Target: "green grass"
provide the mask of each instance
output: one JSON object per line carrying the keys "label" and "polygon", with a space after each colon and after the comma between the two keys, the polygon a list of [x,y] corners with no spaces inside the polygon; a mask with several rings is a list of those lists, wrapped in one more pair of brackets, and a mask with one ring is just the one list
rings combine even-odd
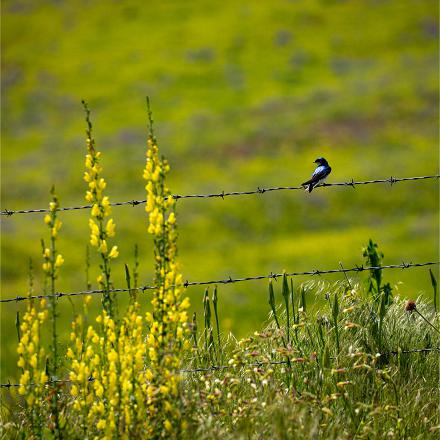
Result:
{"label": "green grass", "polygon": [[[350,279],[351,289],[345,280],[332,283],[321,281],[308,282],[300,287],[306,291],[306,308],[301,309],[300,288],[293,290],[294,312],[288,287],[290,327],[287,333],[286,310],[281,293],[282,280],[275,284],[275,311],[280,327],[275,324],[273,312],[262,328],[245,339],[238,340],[220,325],[220,345],[218,341],[214,311],[209,322],[203,326],[203,318],[199,316],[195,344],[184,364],[185,369],[193,370],[213,365],[223,365],[219,371],[183,372],[181,409],[183,418],[188,424],[188,430],[182,438],[219,439],[297,438],[324,439],[355,438],[435,439],[440,428],[438,410],[438,381],[435,372],[439,370],[439,356],[435,350],[440,348],[439,331],[434,329],[416,312],[405,312],[405,301],[397,295],[383,314],[382,341],[379,347],[375,320],[378,316],[372,298],[355,279]],[[20,401],[12,391],[4,400],[3,415],[8,423],[3,426],[3,434],[15,438],[23,421],[20,411],[8,413]],[[60,412],[65,423],[64,434],[72,438],[82,438],[83,433],[78,431],[80,422],[71,418],[68,399],[60,401]],[[416,298],[416,309],[438,329],[440,321],[431,304],[421,298]],[[221,296],[218,303],[220,316],[228,312]],[[424,353],[405,353],[417,349],[435,349]],[[267,313],[270,309],[265,299],[264,306]],[[338,308],[333,307],[338,297]],[[206,344],[205,328],[209,339]]]}
{"label": "green grass", "polygon": [[[210,2],[145,2],[133,1],[108,4],[96,1],[71,0],[63,3],[12,1],[2,6],[2,209],[46,207],[51,184],[55,182],[62,206],[82,204],[85,186],[82,180],[85,126],[80,100],[86,98],[90,103],[98,148],[103,151],[104,174],[112,201],[144,198],[142,176],[146,134],[145,95],[151,96],[159,144],[172,166],[170,187],[175,194],[254,189],[259,186],[298,185],[310,175],[316,155],[327,157],[333,169],[330,182],[438,173],[438,82],[437,1],[360,1],[356,2],[308,1],[260,3]],[[331,188],[307,194],[298,191],[227,199],[179,201],[179,250],[185,279],[200,280],[325,268],[360,264],[359,250],[369,237],[382,244],[386,264],[437,260],[439,189],[435,181],[347,188]],[[41,279],[39,239],[46,233],[41,214],[8,217],[2,220],[2,298],[26,293],[28,257],[34,258],[37,282]],[[241,337],[260,327],[266,316],[264,284],[258,282],[222,287],[223,326]],[[116,286],[124,286],[124,262],[131,263],[134,244],[138,242],[141,259],[141,283],[151,284],[152,243],[146,236],[146,220],[143,206],[114,208],[121,265],[114,270]],[[88,213],[69,212],[62,214],[63,226],[59,244],[66,261],[57,289],[70,291],[85,288],[83,273]],[[10,302],[2,306],[2,380],[17,378],[13,319],[20,306]],[[401,296],[414,298],[431,292],[428,270],[417,269],[405,272],[388,272],[391,283],[402,281]],[[195,310],[201,312],[202,288],[190,291]],[[70,321],[71,305],[60,301],[61,315]]]}
{"label": "green grass", "polygon": [[[329,438],[436,438],[439,430],[437,380],[431,373],[439,368],[437,353],[402,353],[417,347],[438,347],[439,335],[418,316],[405,312],[405,303],[397,297],[386,313],[383,330],[384,342],[381,353],[402,352],[380,355],[372,330],[371,299],[362,294],[358,284],[348,293],[343,283],[329,284],[321,281],[306,285],[309,293],[315,292],[323,308],[300,313],[297,326],[290,329],[291,341],[284,349],[282,338],[287,339],[285,313],[279,287],[276,291],[281,332],[273,321],[263,330],[240,342],[230,337],[223,344],[223,355],[234,360],[228,364],[234,368],[213,372],[190,374],[185,384],[191,394],[193,425],[187,437],[214,438]],[[417,307],[426,316],[438,323],[438,315],[434,314],[432,306],[420,301]],[[332,316],[332,305],[335,295],[339,295],[339,313],[334,324]],[[291,365],[269,365],[290,359]],[[339,351],[335,337],[336,327],[340,335]],[[416,408],[424,408],[422,417]]]}

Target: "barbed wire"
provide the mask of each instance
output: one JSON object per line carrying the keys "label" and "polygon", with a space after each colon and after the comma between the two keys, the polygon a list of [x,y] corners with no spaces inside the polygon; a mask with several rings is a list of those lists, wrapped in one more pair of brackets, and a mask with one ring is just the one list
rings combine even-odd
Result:
{"label": "barbed wire", "polygon": [[[191,369],[182,369],[178,370],[178,373],[186,373],[184,374],[211,372],[220,371],[235,368],[260,368],[270,366],[288,365],[299,361],[303,362],[305,358],[289,358],[289,360],[269,361],[261,361],[245,364],[212,365],[203,367],[199,367]],[[404,350],[400,350],[381,353],[380,356],[384,356],[402,354],[425,353],[436,352],[434,351],[440,352],[440,347],[435,347],[433,348],[423,348]],[[61,384],[65,384],[74,382],[70,379],[53,379],[45,382],[44,385]],[[9,382],[0,384],[0,388],[5,389],[18,388],[22,384]],[[93,382],[95,378],[91,376],[86,380],[89,382]],[[27,385],[30,386],[36,386],[35,382]]]}
{"label": "barbed wire", "polygon": [[[359,272],[371,270],[398,269],[397,268],[403,269],[436,265],[440,265],[440,260],[435,262],[413,263],[407,263],[379,266],[371,266],[365,267],[362,265],[347,269],[343,268],[339,269],[319,270],[313,270],[301,272],[279,273],[271,273],[268,275],[263,275],[248,277],[236,278],[234,279],[230,277],[225,279],[204,281],[184,281],[183,287],[210,285],[215,284],[228,284],[266,279],[276,279],[283,276],[284,274],[288,277],[310,275],[321,275],[325,274]],[[73,292],[58,292],[54,294],[31,295],[25,296],[17,296],[13,298],[1,299],[0,303],[16,302],[28,300],[48,298],[56,298],[86,295],[101,294],[105,291],[99,288],[94,290],[88,290]],[[108,292],[113,293],[119,293],[137,291],[143,291],[156,289],[156,286],[145,285],[140,287],[132,288],[123,288],[109,289]],[[177,286],[169,286],[172,287],[179,287]]]}
{"label": "barbed wire", "polygon": [[[177,194],[170,196],[176,200],[182,199],[199,198],[203,199],[212,198],[223,198],[233,196],[241,196],[259,194],[263,194],[269,192],[288,190],[302,190],[305,186],[283,186],[263,188],[258,187],[256,190],[227,192],[223,191],[218,193],[194,194],[181,195]],[[440,178],[440,174],[432,175],[398,178],[391,176],[390,178],[361,181],[355,181],[353,180],[345,182],[325,183],[316,186],[315,188],[322,187],[332,187],[336,186],[353,187],[360,185],[387,183],[391,185],[398,182],[407,181],[416,181],[430,179]],[[50,212],[50,208],[41,208],[39,209],[33,209],[13,210],[5,209],[1,211],[1,215],[11,216],[15,214],[43,213]],[[134,200],[110,203],[111,206],[119,206],[128,205],[135,206],[147,203],[145,198],[140,200]],[[86,205],[63,207],[58,208],[58,211],[70,211],[75,210],[90,209],[94,205]]]}

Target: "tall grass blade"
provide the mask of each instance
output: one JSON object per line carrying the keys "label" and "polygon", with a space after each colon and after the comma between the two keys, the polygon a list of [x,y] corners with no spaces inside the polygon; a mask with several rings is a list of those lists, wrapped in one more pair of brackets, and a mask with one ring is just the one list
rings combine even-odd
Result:
{"label": "tall grass blade", "polygon": [[194,347],[198,350],[198,344],[197,331],[198,327],[197,326],[197,319],[196,312],[193,313],[192,322],[191,331],[194,343]]}
{"label": "tall grass blade", "polygon": [[209,298],[209,293],[207,288],[204,294],[204,317],[205,329],[204,327],[205,344],[206,356],[211,357],[213,349],[215,351],[215,345],[214,341],[211,320],[211,310]]}
{"label": "tall grass blade", "polygon": [[273,284],[272,280],[269,280],[269,304],[271,308],[276,325],[279,330],[280,328],[280,326],[276,310],[275,301],[275,297],[273,288]]}
{"label": "tall grass blade", "polygon": [[88,245],[86,245],[86,251],[85,264],[85,268],[86,286],[87,290],[90,290],[92,286],[91,282],[90,281],[90,274],[89,276],[90,268],[90,249]]}
{"label": "tall grass blade", "polygon": [[134,259],[133,278],[133,285],[134,289],[137,289],[138,285],[139,267],[139,257],[138,246],[139,245],[135,244],[134,249]]}
{"label": "tall grass blade", "polygon": [[18,342],[20,342],[21,338],[20,325],[20,313],[18,310],[16,313],[15,321],[15,325],[17,333]]}
{"label": "tall grass blade", "polygon": [[339,305],[338,295],[339,294],[335,293],[334,298],[332,309],[333,325],[334,325],[336,344],[337,354],[339,355],[340,351],[339,330],[338,325]]}
{"label": "tall grass blade", "polygon": [[306,296],[305,287],[303,286],[301,286],[301,307],[304,313],[306,313],[306,306],[307,308],[306,301]]}
{"label": "tall grass blade", "polygon": [[295,298],[293,282],[292,278],[290,279],[291,299],[292,315],[292,319],[295,325],[296,323],[297,325],[297,321],[295,309]]}
{"label": "tall grass blade", "polygon": [[282,294],[284,299],[286,312],[286,327],[287,341],[290,342],[290,320],[289,299],[289,288],[286,273],[284,273],[283,276]]}
{"label": "tall grass blade", "polygon": [[429,269],[432,287],[433,287],[433,297],[434,309],[436,313],[438,310],[438,304],[437,281],[431,269]]}
{"label": "tall grass blade", "polygon": [[136,290],[131,288],[131,277],[129,268],[127,264],[124,264],[125,270],[125,278],[130,297],[130,304],[133,304],[136,300]]}
{"label": "tall grass blade", "polygon": [[217,339],[218,347],[218,351],[220,358],[222,355],[222,353],[220,339],[219,321],[218,314],[218,303],[217,286],[215,286],[214,289],[212,297],[212,301],[213,305],[215,318],[216,323]]}

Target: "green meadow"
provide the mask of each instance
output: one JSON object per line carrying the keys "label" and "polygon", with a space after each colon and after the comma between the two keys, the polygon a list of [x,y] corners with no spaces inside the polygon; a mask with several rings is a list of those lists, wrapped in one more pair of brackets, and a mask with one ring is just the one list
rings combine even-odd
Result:
{"label": "green meadow", "polygon": [[[89,101],[97,146],[102,153],[103,175],[108,183],[106,192],[112,202],[146,198],[142,173],[145,162],[147,130],[146,95],[150,96],[158,142],[171,167],[169,186],[174,194],[188,194],[253,190],[258,187],[297,186],[310,177],[317,156],[324,156],[333,168],[328,183],[438,174],[438,2],[427,0],[288,1],[254,2],[213,1],[114,2],[74,0],[64,2],[17,0],[2,3],[2,194],[2,209],[27,209],[48,207],[50,185],[54,184],[62,206],[84,205],[85,121],[80,99]],[[178,200],[177,205],[179,232],[179,258],[185,280],[198,281],[321,269],[347,268],[362,264],[361,250],[370,238],[379,243],[386,263],[438,261],[439,185],[436,179],[415,182],[315,189],[311,194],[300,191],[283,191],[238,197]],[[2,218],[1,298],[27,294],[29,258],[33,259],[36,294],[42,292],[41,241],[48,233],[41,214],[18,214]],[[265,280],[219,286],[221,330],[241,338],[262,327],[270,311]],[[145,206],[125,206],[112,209],[120,255],[113,268],[114,287],[125,287],[124,264],[134,265],[134,245],[139,245],[140,284],[152,284],[153,244],[147,233]],[[63,222],[58,247],[65,260],[57,285],[57,291],[83,290],[86,286],[85,265],[89,212],[85,210],[60,213]],[[15,316],[25,305],[11,302],[1,305],[1,381],[17,381]],[[431,297],[431,283],[427,268],[385,271],[384,276],[402,298]],[[60,321],[67,331],[77,299],[60,299]],[[203,286],[188,288],[193,310],[202,313]],[[98,258],[92,251],[90,274],[93,281],[98,273]],[[330,282],[343,280],[343,276],[321,276]],[[294,277],[295,287],[311,277]],[[92,305],[97,312],[100,302],[96,295]]]}

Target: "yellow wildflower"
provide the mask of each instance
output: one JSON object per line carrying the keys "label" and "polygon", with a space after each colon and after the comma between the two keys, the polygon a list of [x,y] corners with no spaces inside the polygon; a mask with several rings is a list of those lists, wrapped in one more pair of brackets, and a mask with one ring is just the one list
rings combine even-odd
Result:
{"label": "yellow wildflower", "polygon": [[55,268],[56,266],[57,268],[62,266],[64,262],[64,259],[61,254],[58,254],[56,258],[55,264]]}
{"label": "yellow wildflower", "polygon": [[108,256],[109,258],[114,259],[118,257],[119,253],[118,248],[117,246],[113,246]]}
{"label": "yellow wildflower", "polygon": [[113,220],[114,219],[109,219],[106,226],[106,233],[108,237],[114,237],[115,235],[115,230],[116,226]]}

